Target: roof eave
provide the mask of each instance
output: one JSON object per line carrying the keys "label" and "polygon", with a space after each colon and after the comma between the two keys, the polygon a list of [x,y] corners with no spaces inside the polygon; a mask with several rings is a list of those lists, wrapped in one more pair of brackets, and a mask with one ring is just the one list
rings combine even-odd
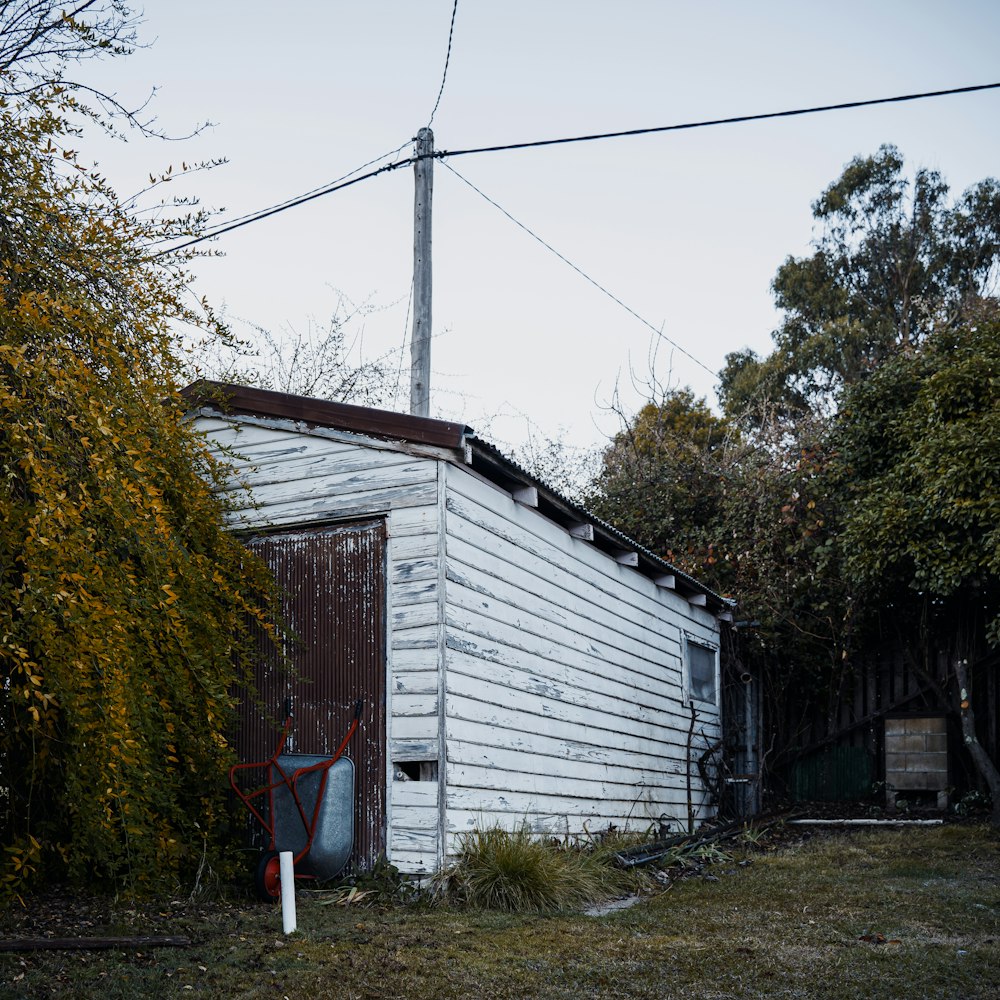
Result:
{"label": "roof eave", "polygon": [[370,436],[460,450],[464,449],[465,437],[472,430],[462,424],[397,413],[390,411],[318,399],[269,390],[209,380],[200,380],[181,390],[181,395],[194,407],[209,407],[225,414],[237,414],[283,418],[309,425],[333,427],[343,430],[360,432]]}
{"label": "roof eave", "polygon": [[704,598],[704,605],[709,612],[717,615],[728,612],[735,606],[735,602],[719,594],[653,552],[552,489],[507,458],[488,442],[474,436],[468,440],[472,451],[472,466],[511,491],[515,488],[531,486],[538,491],[540,507],[544,506],[543,513],[566,528],[587,523],[593,530],[592,544],[621,561],[626,561],[633,553],[635,565],[645,575],[662,580],[667,586],[667,578],[672,578],[671,587],[688,600]]}

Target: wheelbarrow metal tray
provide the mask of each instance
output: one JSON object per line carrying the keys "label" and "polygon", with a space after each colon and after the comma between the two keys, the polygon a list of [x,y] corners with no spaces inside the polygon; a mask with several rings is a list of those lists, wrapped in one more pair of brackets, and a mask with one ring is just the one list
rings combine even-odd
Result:
{"label": "wheelbarrow metal tray", "polygon": [[[297,874],[310,875],[321,881],[332,878],[340,872],[346,863],[353,847],[354,791],[354,764],[348,757],[341,757],[325,771],[327,778],[309,850],[296,866]],[[290,790],[284,783],[279,783],[273,793],[275,850],[299,853],[308,845],[308,834]],[[315,770],[302,775],[295,782],[307,821],[311,823],[316,807],[316,800],[322,786],[324,770]],[[288,753],[277,756],[278,766],[290,777],[295,771],[328,761],[329,756]],[[280,775],[274,772],[270,781],[280,780]]]}

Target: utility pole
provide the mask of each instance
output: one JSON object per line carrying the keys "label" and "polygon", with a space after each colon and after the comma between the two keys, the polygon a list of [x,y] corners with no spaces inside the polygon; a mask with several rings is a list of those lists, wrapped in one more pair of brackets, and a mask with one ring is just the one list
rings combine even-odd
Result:
{"label": "utility pole", "polygon": [[431,229],[433,178],[433,131],[429,128],[422,128],[418,133],[416,142],[414,224],[413,322],[411,342],[411,370],[410,413],[417,416],[429,416],[432,283],[431,246]]}

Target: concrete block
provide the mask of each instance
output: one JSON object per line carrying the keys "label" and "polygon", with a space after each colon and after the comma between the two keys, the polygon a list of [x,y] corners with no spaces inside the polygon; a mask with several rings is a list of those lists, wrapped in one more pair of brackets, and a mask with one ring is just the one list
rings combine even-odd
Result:
{"label": "concrete block", "polygon": [[910,790],[933,791],[937,791],[941,789],[945,779],[945,775],[923,772],[909,774],[907,779]]}
{"label": "concrete block", "polygon": [[941,753],[907,753],[906,758],[905,769],[909,772],[923,772],[943,774],[947,774],[948,764],[947,754]]}
{"label": "concrete block", "polygon": [[926,751],[926,735],[921,733],[899,733],[890,738],[887,734],[885,746],[887,752],[898,753],[914,752],[919,753]]}
{"label": "concrete block", "polygon": [[946,733],[947,720],[943,717],[917,717],[905,719],[905,731],[911,733]]}

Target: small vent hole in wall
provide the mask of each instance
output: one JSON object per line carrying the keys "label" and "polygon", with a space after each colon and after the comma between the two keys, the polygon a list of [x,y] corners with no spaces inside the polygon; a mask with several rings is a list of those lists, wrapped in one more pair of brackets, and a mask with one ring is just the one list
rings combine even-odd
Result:
{"label": "small vent hole in wall", "polygon": [[394,781],[438,781],[438,766],[437,761],[394,761]]}

